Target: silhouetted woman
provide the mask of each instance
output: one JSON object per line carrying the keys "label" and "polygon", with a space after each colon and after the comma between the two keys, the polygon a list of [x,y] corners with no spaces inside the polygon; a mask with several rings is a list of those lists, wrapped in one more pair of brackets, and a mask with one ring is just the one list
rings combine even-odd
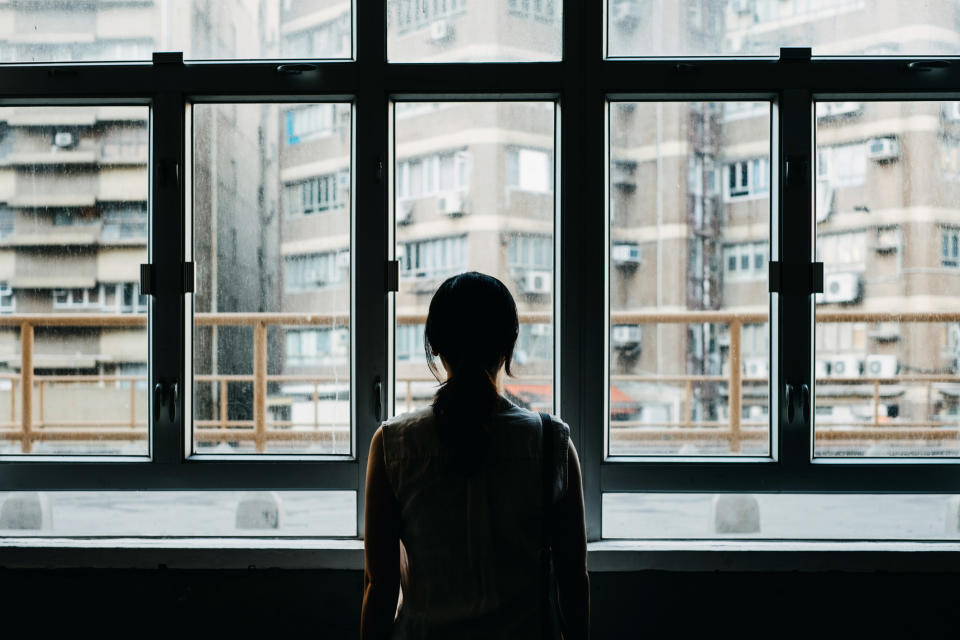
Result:
{"label": "silhouetted woman", "polygon": [[[541,565],[544,531],[541,419],[538,414],[519,407],[502,395],[502,375],[509,372],[519,328],[516,304],[502,281],[473,271],[446,279],[432,298],[425,326],[425,353],[432,372],[440,380],[434,357],[438,355],[447,374],[430,407],[385,421],[372,437],[367,473],[365,515],[365,579],[361,626],[364,640],[427,638],[537,639],[542,637],[545,585]],[[555,463],[550,471],[556,488],[551,508],[550,527],[559,603],[567,640],[587,638],[589,599],[582,486],[578,458],[566,425],[554,417],[546,427],[551,430]],[[403,598],[398,610],[398,588],[402,584]]]}

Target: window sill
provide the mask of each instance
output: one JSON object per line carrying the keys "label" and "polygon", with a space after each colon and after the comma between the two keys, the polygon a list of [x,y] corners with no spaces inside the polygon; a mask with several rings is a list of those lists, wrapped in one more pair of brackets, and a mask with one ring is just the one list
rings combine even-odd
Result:
{"label": "window sill", "polygon": [[[705,572],[845,571],[938,572],[960,571],[960,542],[848,541],[686,540],[610,540],[589,544],[588,566],[592,573],[646,571]],[[363,541],[350,539],[124,538],[0,538],[0,569],[152,569],[160,567],[175,569],[310,569],[361,570],[363,566]]]}

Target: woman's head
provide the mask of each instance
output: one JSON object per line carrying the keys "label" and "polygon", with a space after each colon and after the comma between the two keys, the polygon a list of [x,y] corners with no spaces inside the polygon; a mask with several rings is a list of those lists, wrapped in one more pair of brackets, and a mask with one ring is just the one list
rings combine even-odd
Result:
{"label": "woman's head", "polygon": [[449,465],[460,472],[470,473],[478,468],[486,452],[484,429],[479,429],[496,408],[499,396],[494,379],[502,365],[508,375],[519,330],[519,323],[515,301],[503,283],[494,277],[476,272],[467,272],[450,278],[442,283],[431,301],[425,327],[425,353],[428,365],[436,378],[440,378],[435,356],[440,356],[448,367],[450,374],[437,391],[432,405],[440,438],[445,447]]}
{"label": "woman's head", "polygon": [[510,375],[510,367],[519,330],[519,323],[515,301],[505,285],[498,279],[488,275],[473,271],[450,277],[441,284],[431,301],[426,322],[424,345],[428,366],[439,381],[438,369],[434,356],[440,355],[448,365],[453,377],[486,371],[494,377],[502,364]]}

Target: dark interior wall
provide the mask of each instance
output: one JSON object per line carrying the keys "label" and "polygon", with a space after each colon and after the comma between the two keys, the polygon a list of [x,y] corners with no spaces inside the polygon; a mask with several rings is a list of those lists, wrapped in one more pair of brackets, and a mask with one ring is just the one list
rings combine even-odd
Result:
{"label": "dark interior wall", "polygon": [[[625,573],[596,573],[591,576],[593,638],[745,638],[798,637],[817,638],[958,637],[958,573],[894,573],[788,572],[778,573],[676,572],[646,571]],[[216,631],[217,638],[242,637],[291,637],[358,638],[362,574],[358,571],[312,570],[26,570],[0,569],[0,600],[3,604],[4,632],[17,620],[37,625],[36,630],[125,629],[133,636],[162,629],[190,637],[201,629]]]}

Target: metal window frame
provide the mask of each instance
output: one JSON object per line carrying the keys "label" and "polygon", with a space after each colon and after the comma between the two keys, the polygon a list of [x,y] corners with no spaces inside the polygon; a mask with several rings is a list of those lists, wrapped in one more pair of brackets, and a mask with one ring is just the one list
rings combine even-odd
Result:
{"label": "metal window frame", "polygon": [[[353,105],[351,174],[353,203],[351,309],[352,456],[190,456],[183,416],[190,411],[190,394],[178,394],[176,415],[152,423],[151,459],[81,457],[0,460],[0,487],[4,490],[207,490],[260,489],[357,491],[357,533],[363,531],[364,483],[370,439],[385,414],[391,387],[392,305],[384,263],[391,255],[392,170],[392,100],[556,100],[556,193],[559,221],[555,231],[557,292],[555,344],[558,413],[569,425],[581,458],[589,540],[601,539],[603,492],[960,492],[959,460],[813,460],[811,421],[801,415],[789,423],[783,403],[786,384],[811,386],[813,302],[801,283],[813,259],[813,99],[960,100],[960,58],[949,58],[946,66],[924,64],[934,58],[877,58],[790,60],[773,58],[605,59],[606,17],[603,5],[563,0],[563,61],[522,63],[389,63],[386,48],[386,0],[372,0],[354,12],[354,60],[310,62],[316,68],[288,74],[277,61],[189,62],[183,65],[141,64],[46,64],[0,65],[0,104],[149,104],[151,108],[149,256],[158,274],[149,316],[150,383],[169,379],[188,389],[189,305],[176,275],[185,259],[188,182],[169,175],[186,176],[190,142],[186,107],[191,101],[226,102],[350,101]],[[771,295],[771,457],[759,459],[610,458],[606,450],[608,378],[608,214],[603,225],[586,212],[609,211],[608,101],[622,99],[671,101],[748,98],[771,100],[771,258],[781,261],[785,293]],[[786,158],[807,163],[803,179],[785,185]],[[177,211],[181,225],[161,224],[159,212]]]}

